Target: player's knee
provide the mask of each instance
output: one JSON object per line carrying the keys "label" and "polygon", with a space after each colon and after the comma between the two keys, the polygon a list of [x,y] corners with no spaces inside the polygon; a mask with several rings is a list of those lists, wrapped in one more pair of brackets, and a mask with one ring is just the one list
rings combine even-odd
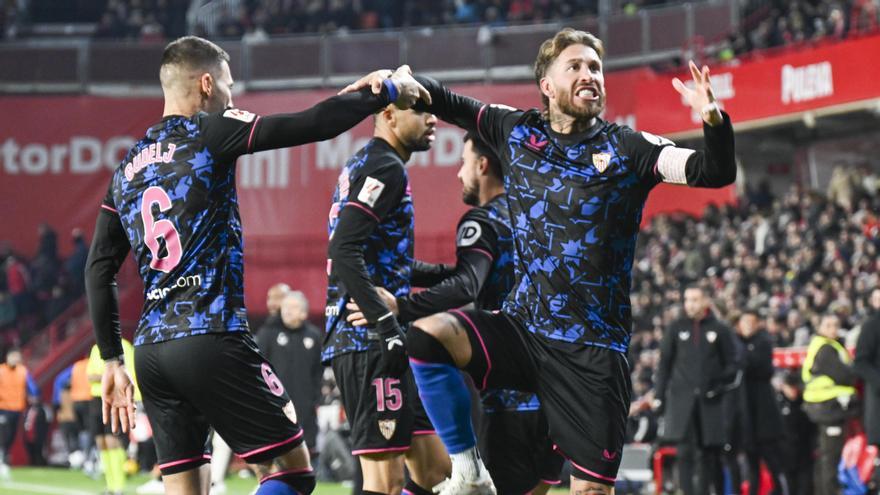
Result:
{"label": "player's knee", "polygon": [[610,495],[614,493],[614,485],[605,480],[601,480],[591,474],[578,470],[573,469],[571,477],[571,493],[587,495]]}
{"label": "player's knee", "polygon": [[612,495],[614,492],[614,486],[592,480],[586,480],[581,477],[573,475],[571,481],[571,493],[575,493],[579,495]]}
{"label": "player's knee", "polygon": [[274,474],[263,478],[255,495],[310,495],[314,490],[316,485],[315,476],[310,470],[308,473],[297,473],[283,472]]}
{"label": "player's knee", "polygon": [[426,318],[420,319],[411,327],[407,333],[407,344],[409,356],[414,359],[430,363],[442,363],[453,364],[454,362],[449,352],[442,343],[444,330],[444,327],[449,327],[448,322],[443,321],[440,317],[445,315],[437,315]]}

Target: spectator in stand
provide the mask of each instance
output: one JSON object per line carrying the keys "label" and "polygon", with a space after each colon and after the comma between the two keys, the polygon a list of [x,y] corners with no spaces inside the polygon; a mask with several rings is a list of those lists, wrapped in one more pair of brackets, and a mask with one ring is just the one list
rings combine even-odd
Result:
{"label": "spectator in stand", "polygon": [[85,290],[84,281],[84,273],[89,247],[85,240],[81,229],[75,228],[71,233],[73,248],[71,255],[65,262],[65,268],[68,277],[71,297],[78,298],[83,295]]}
{"label": "spectator in stand", "polygon": [[0,365],[0,480],[8,480],[10,476],[10,450],[16,438],[22,413],[27,409],[29,397],[37,397],[39,393],[36,384],[26,368],[22,363],[22,353],[14,348],[7,351],[5,364]]}

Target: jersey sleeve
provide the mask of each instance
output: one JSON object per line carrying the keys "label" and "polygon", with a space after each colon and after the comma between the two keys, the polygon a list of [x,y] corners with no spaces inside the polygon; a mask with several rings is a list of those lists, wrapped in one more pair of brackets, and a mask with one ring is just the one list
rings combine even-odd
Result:
{"label": "jersey sleeve", "polygon": [[402,323],[409,322],[421,317],[463,306],[476,300],[491,271],[494,259],[497,234],[485,212],[477,207],[465,214],[459,223],[456,244],[456,265],[451,275],[435,285],[423,291],[397,298],[398,320]]}
{"label": "jersey sleeve", "polygon": [[464,251],[472,251],[480,253],[494,261],[497,244],[498,235],[493,225],[486,212],[479,208],[472,208],[460,220],[457,228],[456,241],[456,251],[458,255]]}
{"label": "jersey sleeve", "polygon": [[90,247],[85,269],[86,295],[96,338],[102,357],[109,358],[122,354],[120,327],[119,305],[116,282],[116,276],[131,247],[123,226],[115,208],[107,204],[113,202],[108,191],[108,197],[103,201],[97,218],[94,236]]}
{"label": "jersey sleeve", "polygon": [[645,132],[637,132],[627,127],[621,128],[621,144],[623,153],[630,158],[636,171],[642,180],[653,185],[660,182],[697,187],[717,188],[731,184],[736,176],[735,148],[733,130],[729,116],[722,112],[724,119],[723,123],[715,126],[703,125],[705,147],[702,151],[677,146],[670,140]]}
{"label": "jersey sleeve", "polygon": [[374,219],[377,223],[399,204],[406,190],[407,180],[403,167],[396,163],[390,163],[376,167],[366,173],[358,174],[351,184],[348,200],[344,208],[355,208]]}
{"label": "jersey sleeve", "polygon": [[486,104],[476,99],[455,93],[431,77],[416,76],[417,81],[428,90],[432,98],[432,103],[429,107],[418,103],[415,108],[429,111],[437,115],[440,119],[458,126],[468,131],[474,132],[480,137],[501,157],[507,156],[504,147],[506,139],[516,122],[523,116],[524,112],[505,105],[493,104]]}
{"label": "jersey sleeve", "polygon": [[[508,137],[516,124],[523,118],[524,112],[509,106],[500,104],[488,104],[482,106],[478,112],[476,119],[476,127],[479,137],[483,139],[495,152],[500,157],[506,157],[508,154],[506,144]],[[501,161],[503,165],[507,163],[503,158]]]}
{"label": "jersey sleeve", "polygon": [[212,155],[223,161],[233,161],[239,156],[252,152],[254,135],[261,118],[259,115],[241,109],[231,108],[218,113],[208,114],[202,114],[200,121],[202,138]]}
{"label": "jersey sleeve", "polygon": [[374,323],[391,312],[378,295],[368,273],[364,259],[364,244],[380,222],[400,201],[406,189],[406,177],[403,168],[397,164],[374,168],[358,177],[352,183],[348,201],[341,211],[328,246],[328,256],[335,272],[346,289],[348,296],[356,302],[370,323]]}

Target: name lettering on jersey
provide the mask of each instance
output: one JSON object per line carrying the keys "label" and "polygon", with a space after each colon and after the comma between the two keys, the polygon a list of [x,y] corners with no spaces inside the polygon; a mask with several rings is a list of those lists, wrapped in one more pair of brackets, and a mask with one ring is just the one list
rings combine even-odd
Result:
{"label": "name lettering on jersey", "polygon": [[152,289],[146,293],[146,299],[153,301],[160,300],[166,298],[169,293],[174,289],[179,288],[200,287],[202,284],[202,277],[199,275],[193,275],[189,276],[182,276],[177,279],[171,287],[159,288]]}
{"label": "name lettering on jersey", "polygon": [[223,114],[224,117],[235,119],[247,123],[252,122],[256,116],[256,115],[250,112],[238,109],[227,109]]}
{"label": "name lettering on jersey", "polygon": [[173,159],[174,152],[176,151],[176,144],[169,144],[163,153],[163,142],[157,142],[144,148],[133,158],[131,162],[127,163],[124,169],[124,173],[127,180],[130,181],[134,178],[135,174],[139,173],[144,170],[147,166],[156,163],[170,163]]}
{"label": "name lettering on jersey", "polygon": [[379,180],[368,176],[365,181],[365,183],[362,188],[357,197],[357,200],[373,208],[381,195],[385,187],[385,184]]}
{"label": "name lettering on jersey", "polygon": [[610,153],[593,153],[592,156],[592,162],[595,167],[599,173],[603,173],[608,167],[610,163],[611,157]]}
{"label": "name lettering on jersey", "polygon": [[462,223],[458,230],[456,245],[459,247],[467,247],[472,245],[481,237],[481,227],[479,223],[475,221],[470,220]]}

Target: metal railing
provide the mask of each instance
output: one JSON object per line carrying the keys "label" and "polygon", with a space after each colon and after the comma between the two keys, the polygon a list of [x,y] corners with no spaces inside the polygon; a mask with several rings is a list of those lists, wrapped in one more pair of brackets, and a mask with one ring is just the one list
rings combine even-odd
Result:
{"label": "metal railing", "polygon": [[[343,33],[272,38],[267,41],[219,41],[231,55],[233,75],[249,90],[261,90],[335,86],[378,67],[394,67],[407,62],[421,72],[449,81],[484,80],[522,80],[531,78],[531,66],[540,43],[566,25],[595,32],[607,46],[606,69],[616,69],[669,60],[681,54],[684,47],[696,37],[708,40],[718,40],[737,26],[739,15],[737,0],[713,0],[643,10],[634,15],[619,14],[600,17],[583,17],[555,23],[500,27],[476,26],[446,26],[375,32]],[[81,40],[48,40],[7,43],[0,45],[0,92],[67,92],[135,94],[159,93],[158,67],[164,44]]]}

